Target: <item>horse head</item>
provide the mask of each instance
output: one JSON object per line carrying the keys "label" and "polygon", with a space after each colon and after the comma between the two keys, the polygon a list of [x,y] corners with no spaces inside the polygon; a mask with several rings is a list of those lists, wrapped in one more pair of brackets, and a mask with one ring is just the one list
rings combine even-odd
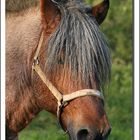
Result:
{"label": "horse head", "polygon": [[[44,72],[46,77],[62,96],[65,95],[72,95],[79,91],[79,96],[68,101],[67,104],[62,106],[60,113],[60,121],[63,128],[69,135],[72,140],[103,140],[107,139],[111,129],[104,107],[104,100],[100,96],[96,96],[97,93],[102,92],[105,84],[109,80],[110,66],[110,61],[109,52],[106,41],[104,35],[100,31],[98,25],[102,23],[106,17],[109,6],[109,0],[104,0],[102,3],[92,7],[86,6],[80,1],[76,0],[41,0],[40,3],[42,25],[44,34],[44,36],[48,37],[48,31],[49,33],[49,40],[45,42],[46,50],[45,64]],[[39,103],[44,109],[46,109],[55,114],[57,114],[57,108],[58,106],[56,98],[52,94],[53,91],[49,90],[45,90],[49,87],[45,87],[47,88],[42,92],[43,96]],[[88,90],[95,90],[95,96],[87,94]],[[84,91],[84,96],[80,96],[80,91],[82,95]],[[48,107],[49,100],[52,100]],[[41,85],[41,79],[38,85]],[[45,96],[47,92],[50,93],[46,96]]]}

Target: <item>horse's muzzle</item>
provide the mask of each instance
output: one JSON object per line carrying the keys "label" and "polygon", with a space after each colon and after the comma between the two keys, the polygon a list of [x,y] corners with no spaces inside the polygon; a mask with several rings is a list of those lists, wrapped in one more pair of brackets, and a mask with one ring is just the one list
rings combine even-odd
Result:
{"label": "horse's muzzle", "polygon": [[81,128],[78,130],[69,132],[70,140],[107,140],[108,137],[111,131],[111,130],[110,126],[109,128],[106,128],[102,133],[99,131],[93,128],[94,129],[86,128]]}

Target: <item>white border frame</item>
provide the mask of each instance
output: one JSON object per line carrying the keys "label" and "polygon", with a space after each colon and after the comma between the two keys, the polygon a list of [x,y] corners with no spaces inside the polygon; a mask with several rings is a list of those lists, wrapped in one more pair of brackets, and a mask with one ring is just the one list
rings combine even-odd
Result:
{"label": "white border frame", "polygon": [[139,123],[140,125],[139,120],[139,46],[140,48],[139,43],[139,30],[140,32],[139,27],[139,11],[140,13],[139,8],[139,0],[134,0],[134,138],[135,140],[139,140]]}
{"label": "white border frame", "polygon": [[[139,0],[134,0],[134,35],[134,65],[135,63],[134,68],[134,138],[135,140],[139,140],[139,46],[139,26]],[[1,0],[1,140],[5,140],[5,0]]]}
{"label": "white border frame", "polygon": [[5,0],[1,0],[1,140],[5,140]]}

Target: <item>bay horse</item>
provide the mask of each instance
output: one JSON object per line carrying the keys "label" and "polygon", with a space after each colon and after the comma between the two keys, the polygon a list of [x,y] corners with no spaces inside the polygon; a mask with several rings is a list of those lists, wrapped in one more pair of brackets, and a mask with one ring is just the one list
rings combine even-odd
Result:
{"label": "bay horse", "polygon": [[93,7],[85,5],[82,0],[39,0],[39,6],[29,8],[29,9],[21,11],[9,13],[6,14],[6,140],[18,140],[18,133],[27,126],[36,115],[42,110],[46,110],[57,116],[63,130],[67,132],[71,140],[106,140],[108,137],[111,130],[111,127],[104,108],[104,98],[102,93],[105,85],[108,83],[110,75],[110,55],[107,42],[104,36],[99,29],[99,25],[102,23],[106,16],[109,8],[109,0],[105,0],[101,3]]}

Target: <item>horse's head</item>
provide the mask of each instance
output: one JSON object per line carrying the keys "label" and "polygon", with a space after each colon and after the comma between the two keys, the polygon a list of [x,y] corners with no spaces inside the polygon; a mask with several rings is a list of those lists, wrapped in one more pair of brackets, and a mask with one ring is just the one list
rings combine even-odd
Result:
{"label": "horse's head", "polygon": [[[60,15],[60,21],[57,25],[55,29],[50,36],[51,36],[46,46],[47,46],[46,66],[46,70],[45,74],[58,91],[64,95],[69,95],[69,99],[73,92],[76,94],[77,91],[79,91],[79,96],[69,101],[66,105],[61,108],[60,119],[63,129],[67,131],[69,135],[72,140],[103,140],[107,139],[111,129],[105,112],[104,105],[104,101],[101,95],[97,96],[97,93],[101,92],[105,83],[109,80],[110,66],[110,60],[109,53],[106,42],[103,35],[99,30],[98,23],[101,24],[105,18],[108,10],[109,5],[109,1],[107,0],[98,5],[93,7],[94,8],[85,6],[79,1],[66,0],[59,0],[61,1],[53,0],[41,0],[41,7],[42,23],[45,31],[51,29],[48,27],[50,22],[58,14]],[[57,102],[54,100],[53,96],[50,91],[50,94],[52,102],[48,105],[55,110],[47,109],[56,113]],[[86,95],[89,91],[84,89],[95,90],[95,95]],[[49,102],[48,97],[43,99],[42,106],[48,102]],[[80,91],[82,95],[84,91],[84,96],[80,97]],[[55,22],[51,24],[55,24]]]}

